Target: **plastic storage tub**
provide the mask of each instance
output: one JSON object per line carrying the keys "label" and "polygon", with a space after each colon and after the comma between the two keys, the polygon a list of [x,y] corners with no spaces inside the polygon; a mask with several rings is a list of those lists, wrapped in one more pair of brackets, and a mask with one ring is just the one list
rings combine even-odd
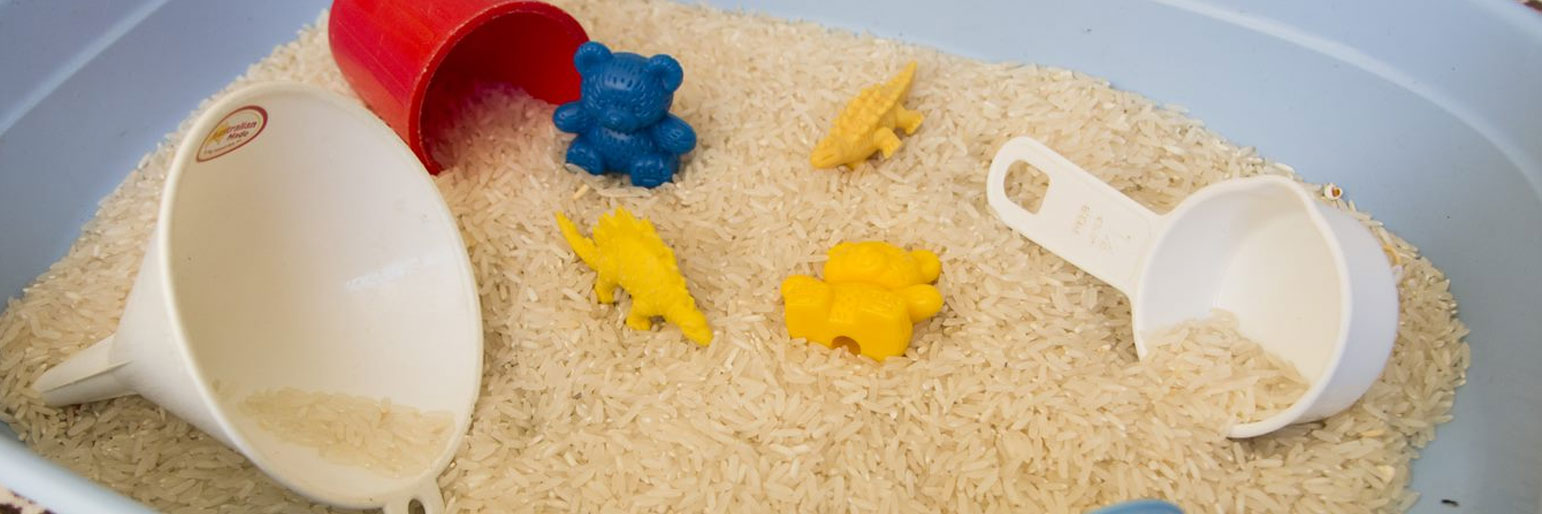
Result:
{"label": "plastic storage tub", "polygon": [[[980,0],[964,10],[922,0],[891,0],[878,9],[856,2],[813,0],[713,0],[718,4],[871,32],[978,58],[1040,63],[1092,73],[1162,102],[1181,104],[1224,136],[1294,166],[1307,180],[1335,182],[1447,272],[1471,332],[1472,360],[1468,384],[1458,391],[1454,415],[1414,467],[1413,487],[1424,495],[1415,512],[1542,512],[1542,359],[1542,143],[1542,16],[1511,0],[1309,2],[1165,0]],[[13,296],[63,253],[99,200],[198,103],[315,18],[326,1],[206,2],[195,0],[128,0],[102,3],[77,1],[0,3],[0,168],[0,297]],[[139,512],[145,508],[31,453],[0,428],[0,482],[63,512]]]}

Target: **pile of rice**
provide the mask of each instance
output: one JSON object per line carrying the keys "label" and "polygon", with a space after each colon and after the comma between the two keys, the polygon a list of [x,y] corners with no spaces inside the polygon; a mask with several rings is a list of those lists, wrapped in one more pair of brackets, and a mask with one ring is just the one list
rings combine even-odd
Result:
{"label": "pile of rice", "polygon": [[1182,387],[1189,400],[1210,403],[1232,414],[1237,423],[1259,421],[1287,409],[1304,394],[1310,385],[1293,366],[1263,349],[1260,345],[1241,334],[1235,314],[1217,309],[1210,316],[1153,331],[1144,337],[1148,353],[1142,367],[1159,370],[1187,379],[1184,383],[1168,383],[1169,387]]}
{"label": "pile of rice", "polygon": [[392,404],[389,399],[380,400],[345,394],[312,392],[287,388],[253,394],[239,401],[241,412],[280,440],[315,449],[325,459],[334,463],[365,468],[391,477],[408,477],[420,472],[433,463],[450,438],[454,420],[448,411],[423,412],[408,406]]}
{"label": "pile of rice", "polygon": [[[496,90],[471,104],[438,151],[452,165],[436,180],[461,224],[480,286],[487,336],[483,389],[469,435],[441,481],[452,509],[465,512],[647,510],[758,512],[859,511],[1075,512],[1129,498],[1168,498],[1195,512],[1397,512],[1410,507],[1409,462],[1449,417],[1454,388],[1463,382],[1470,355],[1445,277],[1409,245],[1364,216],[1397,260],[1402,304],[1397,344],[1384,374],[1359,403],[1340,415],[1245,442],[1223,437],[1238,412],[1212,398],[1259,381],[1259,369],[1212,375],[1205,366],[1167,368],[1135,359],[1127,299],[997,222],[985,205],[983,181],[990,157],[1010,137],[1030,134],[1159,212],[1200,187],[1227,178],[1293,171],[1225,141],[1184,114],[1085,75],[1062,69],[978,62],[908,45],[798,24],[665,2],[560,2],[598,39],[622,50],[675,55],[687,72],[673,112],[694,125],[701,140],[675,184],[650,191],[562,169],[565,140],[548,122],[553,106]],[[63,409],[45,408],[29,386],[45,368],[113,331],[149,235],[172,146],[152,152],[101,207],[70,252],[0,314],[0,416],[40,453],[148,504],[172,512],[327,511],[277,487],[231,451],[138,397]],[[943,258],[944,311],[918,327],[909,354],[880,363],[786,338],[776,285],[791,273],[811,273],[828,248],[840,241],[868,239],[933,250]],[[623,328],[624,307],[595,304],[590,273],[560,240],[549,212],[589,221],[618,205],[651,219],[679,256],[681,268],[718,335],[710,348],[689,343],[672,325],[644,333]],[[928,116],[895,157],[845,171],[810,170],[807,153],[851,94],[888,77],[910,58],[921,64],[908,106]],[[255,66],[236,85],[278,79],[307,82],[349,95],[317,27]]]}

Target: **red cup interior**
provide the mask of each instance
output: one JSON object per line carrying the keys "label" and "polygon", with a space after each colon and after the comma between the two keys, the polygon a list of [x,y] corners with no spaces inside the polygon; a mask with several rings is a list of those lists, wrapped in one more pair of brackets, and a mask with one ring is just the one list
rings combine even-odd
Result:
{"label": "red cup interior", "polygon": [[409,111],[413,117],[408,123],[409,143],[431,172],[437,174],[441,167],[430,154],[430,141],[452,121],[450,116],[464,99],[480,84],[510,84],[522,88],[534,98],[554,103],[564,103],[578,99],[580,78],[572,62],[574,51],[589,38],[580,25],[560,9],[537,2],[509,2],[489,9],[468,20],[445,38],[427,67],[415,81]]}

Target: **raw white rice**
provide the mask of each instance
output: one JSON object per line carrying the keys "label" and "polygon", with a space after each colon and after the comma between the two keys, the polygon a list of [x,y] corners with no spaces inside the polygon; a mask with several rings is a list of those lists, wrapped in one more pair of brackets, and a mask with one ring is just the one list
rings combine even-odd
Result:
{"label": "raw white rice", "polygon": [[1185,388],[1189,401],[1200,401],[1219,406],[1232,414],[1237,422],[1250,422],[1264,419],[1288,408],[1307,390],[1309,384],[1292,365],[1271,354],[1239,332],[1235,314],[1222,310],[1215,310],[1209,317],[1189,321],[1151,332],[1145,339],[1149,354],[1141,365],[1163,370],[1191,380],[1179,385]]}
{"label": "raw white rice", "polygon": [[[564,138],[549,123],[552,106],[511,94],[491,94],[472,106],[439,151],[452,164],[437,181],[461,224],[480,287],[487,335],[483,389],[469,434],[442,483],[453,510],[466,512],[651,510],[755,512],[1073,512],[1133,497],[1167,497],[1196,512],[1398,512],[1412,505],[1408,464],[1445,420],[1470,358],[1446,278],[1414,248],[1362,214],[1400,264],[1401,327],[1388,369],[1360,403],[1338,416],[1249,441],[1224,438],[1234,413],[1202,399],[1249,377],[1199,382],[1200,365],[1180,377],[1134,358],[1126,298],[998,223],[985,206],[983,181],[990,157],[1010,137],[1030,134],[1159,212],[1205,184],[1237,176],[1294,173],[1205,129],[1201,123],[1094,77],[1056,68],[978,62],[898,43],[794,23],[665,2],[564,2],[593,37],[624,51],[673,54],[687,72],[673,112],[694,125],[701,140],[676,183],[649,192],[563,169]],[[157,508],[174,512],[329,512],[275,486],[235,453],[135,396],[64,409],[46,408],[29,386],[45,368],[112,332],[152,227],[172,145],[156,149],[103,203],[72,249],[0,314],[0,414],[37,452]],[[881,364],[786,338],[776,284],[791,273],[810,273],[833,243],[875,238],[936,251],[943,259],[943,313],[919,326],[909,354]],[[679,256],[681,269],[718,334],[708,349],[688,343],[672,325],[648,333],[623,329],[624,308],[592,302],[592,273],[575,261],[549,219],[555,209],[586,220],[620,205],[651,219]],[[810,170],[807,153],[849,96],[914,58],[921,65],[908,106],[928,117],[895,157],[845,172]],[[348,94],[319,28],[305,31],[231,85],[293,79]]]}
{"label": "raw white rice", "polygon": [[324,459],[334,463],[365,468],[391,477],[407,477],[423,471],[432,463],[449,439],[454,419],[448,412],[425,412],[389,401],[342,394],[282,389],[251,394],[238,404],[243,414],[256,421],[259,427],[274,434],[279,440],[316,449]]}

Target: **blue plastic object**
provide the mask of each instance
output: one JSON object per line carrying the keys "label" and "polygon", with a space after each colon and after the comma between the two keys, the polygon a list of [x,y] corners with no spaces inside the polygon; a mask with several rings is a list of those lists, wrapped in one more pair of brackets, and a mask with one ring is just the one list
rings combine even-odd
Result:
{"label": "blue plastic object", "polygon": [[686,122],[669,113],[674,93],[683,82],[683,70],[674,58],[662,54],[647,58],[637,54],[624,52],[613,53],[603,44],[591,41],[580,46],[573,58],[582,79],[580,99],[560,106],[552,116],[557,129],[578,135],[569,145],[566,161],[596,175],[608,172],[620,172],[628,175],[633,185],[652,188],[672,180],[680,165],[679,156],[693,150],[697,136]]}
{"label": "blue plastic object", "polygon": [[1135,500],[1120,503],[1095,510],[1086,514],[1184,514],[1180,508],[1168,502],[1157,500]]}
{"label": "blue plastic object", "polygon": [[[1454,416],[1413,466],[1413,488],[1422,495],[1413,513],[1537,513],[1542,505],[1542,350],[1542,267],[1542,115],[1542,15],[1510,0],[1314,2],[1260,0],[981,0],[961,9],[926,0],[890,0],[878,17],[867,3],[820,0],[707,0],[716,7],[745,9],[863,31],[977,58],[1062,66],[1107,78],[1117,87],[1185,106],[1217,132],[1272,159],[1290,163],[1307,179],[1339,183],[1353,200],[1424,251],[1451,278],[1463,319],[1472,328],[1470,381],[1457,393]],[[0,298],[13,296],[62,254],[101,199],[188,111],[325,9],[328,1],[212,2],[193,0],[0,2],[0,177]],[[29,452],[0,424],[0,482],[63,512],[137,512],[129,501]]]}

